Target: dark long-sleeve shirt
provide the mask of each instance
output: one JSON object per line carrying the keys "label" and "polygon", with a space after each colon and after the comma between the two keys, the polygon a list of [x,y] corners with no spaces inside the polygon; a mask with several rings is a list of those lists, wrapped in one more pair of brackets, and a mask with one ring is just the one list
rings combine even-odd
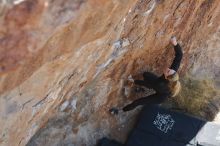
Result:
{"label": "dark long-sleeve shirt", "polygon": [[175,47],[174,45],[175,57],[170,67],[170,69],[172,69],[176,71],[178,71],[178,69],[179,69],[183,54],[182,49],[178,43]]}
{"label": "dark long-sleeve shirt", "polygon": [[[180,66],[180,65],[183,55],[182,49],[180,45],[178,43],[175,47],[174,45],[175,56],[171,65],[170,68],[171,69],[175,70],[177,72]],[[166,81],[164,74],[163,75],[158,78],[158,79],[162,81]]]}

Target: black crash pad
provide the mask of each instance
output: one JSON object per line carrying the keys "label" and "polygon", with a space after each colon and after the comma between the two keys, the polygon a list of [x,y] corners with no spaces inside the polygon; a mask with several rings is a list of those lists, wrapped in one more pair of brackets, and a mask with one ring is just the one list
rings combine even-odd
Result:
{"label": "black crash pad", "polygon": [[176,112],[165,109],[158,106],[145,106],[142,111],[140,115],[139,120],[135,128],[129,137],[126,146],[155,146],[184,146],[197,145],[196,135],[206,122],[202,120],[186,115]]}
{"label": "black crash pad", "polygon": [[[206,122],[206,121],[201,120],[181,113],[168,110],[155,105],[149,106],[149,105],[144,107],[140,115],[136,125],[135,127],[128,138],[127,142],[123,145],[126,146],[199,146],[198,143],[198,139],[197,141],[196,136]],[[111,140],[105,139],[105,143],[102,145],[99,146],[122,146],[121,144]]]}

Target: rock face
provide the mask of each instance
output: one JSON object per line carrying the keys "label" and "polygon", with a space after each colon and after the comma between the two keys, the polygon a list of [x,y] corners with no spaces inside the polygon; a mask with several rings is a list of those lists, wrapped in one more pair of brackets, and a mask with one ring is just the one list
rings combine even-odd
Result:
{"label": "rock face", "polygon": [[[220,41],[220,4],[218,0],[202,0],[198,1],[182,0],[90,0],[68,0],[64,1],[54,0],[43,0],[11,1],[7,3],[3,0],[0,9],[0,118],[0,145],[9,146],[37,145],[54,146],[66,145],[89,146],[95,145],[97,139],[106,136],[124,141],[134,121],[137,110],[127,113],[122,113],[118,116],[109,116],[108,109],[113,106],[122,106],[137,97],[125,97],[124,88],[127,79],[130,74],[137,77],[145,71],[152,71],[161,74],[164,67],[171,62],[173,53],[169,41],[170,36],[176,35],[184,49],[184,57],[180,71],[181,77],[188,73],[199,79],[210,78],[215,81],[215,88],[219,88],[220,82]],[[216,95],[215,103],[219,102]],[[215,110],[220,106],[216,105]]]}

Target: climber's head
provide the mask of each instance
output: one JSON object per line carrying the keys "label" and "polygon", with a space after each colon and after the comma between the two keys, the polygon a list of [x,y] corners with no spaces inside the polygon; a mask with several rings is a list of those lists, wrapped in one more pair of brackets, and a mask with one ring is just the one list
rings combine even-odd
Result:
{"label": "climber's head", "polygon": [[169,76],[169,78],[173,78],[171,77],[176,74],[176,71],[172,69],[168,68],[167,67],[164,71],[164,75],[167,80]]}
{"label": "climber's head", "polygon": [[179,93],[181,89],[181,85],[179,80],[179,76],[177,72],[175,72],[175,73],[168,76],[165,78],[169,81],[168,84],[169,90],[171,94],[170,97],[175,97]]}

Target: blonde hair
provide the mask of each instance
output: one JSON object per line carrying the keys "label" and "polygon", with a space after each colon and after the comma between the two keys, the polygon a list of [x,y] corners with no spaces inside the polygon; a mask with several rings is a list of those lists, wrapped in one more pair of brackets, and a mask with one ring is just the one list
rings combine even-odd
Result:
{"label": "blonde hair", "polygon": [[181,89],[181,85],[179,80],[179,76],[178,73],[174,73],[174,74],[167,77],[168,81],[169,81],[168,86],[171,93],[171,97],[174,97],[179,94],[179,93]]}

